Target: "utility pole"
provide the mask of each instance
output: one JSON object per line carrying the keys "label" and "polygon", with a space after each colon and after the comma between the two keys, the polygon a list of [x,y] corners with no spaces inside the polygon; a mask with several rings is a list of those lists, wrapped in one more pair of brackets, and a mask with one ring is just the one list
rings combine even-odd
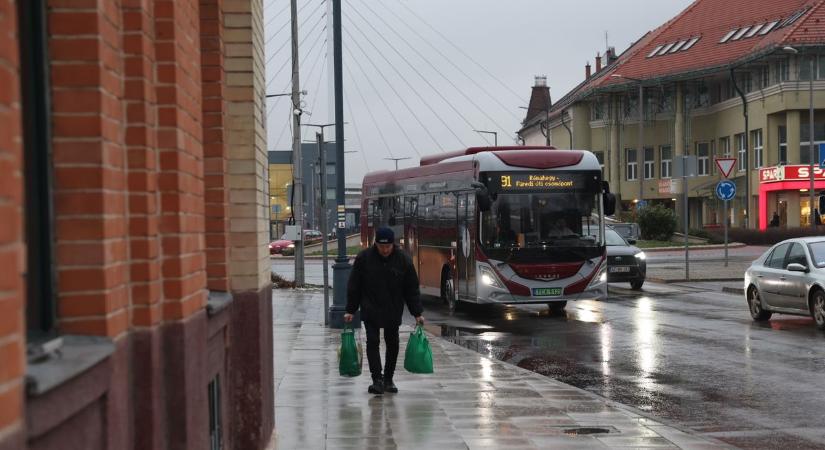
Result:
{"label": "utility pole", "polygon": [[[336,158],[336,221],[338,245],[338,253],[333,270],[333,286],[334,290],[333,303],[329,310],[330,326],[334,328],[344,328],[343,316],[346,312],[346,290],[350,273],[352,268],[348,261],[347,252],[346,219],[345,199],[344,130],[343,87],[342,64],[342,53],[341,6],[342,0],[332,0],[333,10],[333,36],[334,90]],[[354,324],[360,326],[360,318],[355,317]]]}
{"label": "utility pole", "polygon": [[410,159],[409,157],[389,157],[387,158],[383,158],[386,160],[391,160],[395,162],[395,169],[397,172],[398,168],[398,161]]}
{"label": "utility pole", "polygon": [[320,189],[321,193],[320,200],[320,231],[322,235],[322,254],[323,276],[324,304],[324,323],[326,327],[329,323],[329,295],[328,270],[329,266],[328,261],[328,230],[329,218],[327,212],[327,203],[326,192],[327,188],[326,155],[326,150],[324,147],[324,128],[336,125],[333,123],[328,124],[306,124],[303,126],[316,127],[320,129],[316,134],[320,164]]}
{"label": "utility pole", "polygon": [[292,80],[293,134],[292,148],[293,152],[293,196],[294,200],[293,211],[296,218],[295,223],[298,234],[295,244],[295,286],[303,286],[305,282],[303,222],[303,197],[302,162],[300,135],[300,120],[302,112],[300,108],[300,94],[298,38],[297,0],[291,0],[291,26],[292,60]]}

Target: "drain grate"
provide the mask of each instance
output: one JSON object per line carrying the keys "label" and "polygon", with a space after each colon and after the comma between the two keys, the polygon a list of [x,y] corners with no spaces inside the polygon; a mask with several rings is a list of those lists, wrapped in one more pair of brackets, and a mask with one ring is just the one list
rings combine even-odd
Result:
{"label": "drain grate", "polygon": [[606,434],[611,432],[610,428],[592,427],[577,427],[575,428],[568,428],[564,429],[564,433],[570,435],[583,435],[602,434]]}

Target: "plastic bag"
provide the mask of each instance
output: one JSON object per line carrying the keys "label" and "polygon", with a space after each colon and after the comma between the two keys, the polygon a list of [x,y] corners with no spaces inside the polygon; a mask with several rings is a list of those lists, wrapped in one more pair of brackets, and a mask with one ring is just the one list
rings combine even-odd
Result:
{"label": "plastic bag", "polygon": [[354,331],[351,325],[345,323],[343,332],[341,334],[341,344],[338,351],[339,367],[339,375],[344,376],[351,377],[360,375],[362,370],[363,352],[361,345],[357,341]]}
{"label": "plastic bag", "polygon": [[408,372],[422,374],[429,374],[433,373],[433,363],[432,352],[425,334],[422,327],[419,324],[410,336],[405,353],[404,367]]}

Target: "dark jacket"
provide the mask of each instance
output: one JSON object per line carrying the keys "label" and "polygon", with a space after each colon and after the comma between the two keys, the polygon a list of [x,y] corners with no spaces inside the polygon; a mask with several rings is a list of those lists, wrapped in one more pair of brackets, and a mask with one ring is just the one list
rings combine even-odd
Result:
{"label": "dark jacket", "polygon": [[405,303],[412,315],[417,317],[424,311],[420,300],[419,281],[411,258],[404,252],[396,247],[388,258],[383,258],[375,246],[360,252],[354,262],[347,289],[347,313],[353,314],[360,308],[363,321],[380,327],[400,325]]}

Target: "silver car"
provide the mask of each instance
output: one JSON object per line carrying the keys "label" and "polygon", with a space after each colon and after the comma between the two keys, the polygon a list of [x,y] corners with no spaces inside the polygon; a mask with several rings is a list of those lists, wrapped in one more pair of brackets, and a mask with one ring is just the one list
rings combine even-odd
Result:
{"label": "silver car", "polygon": [[745,293],[751,316],[756,321],[766,321],[775,313],[812,316],[819,329],[825,329],[825,237],[810,237],[785,240],[775,245],[759,258],[746,270],[744,280]]}

